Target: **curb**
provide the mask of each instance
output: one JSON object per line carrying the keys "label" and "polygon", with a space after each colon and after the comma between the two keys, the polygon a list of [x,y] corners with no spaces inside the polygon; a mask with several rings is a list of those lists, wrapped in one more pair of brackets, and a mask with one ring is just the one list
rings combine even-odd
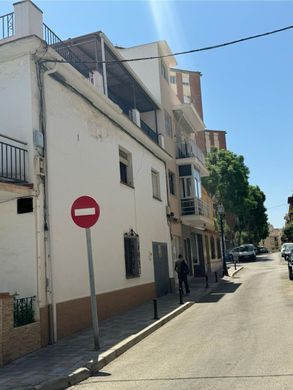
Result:
{"label": "curb", "polygon": [[31,390],[63,390],[80,382],[88,378],[96,373],[112,361],[138,343],[161,327],[168,322],[192,306],[196,302],[190,301],[183,304],[157,321],[145,328],[141,331],[125,339],[106,351],[84,364],[85,365],[66,376],[62,376],[44,382],[31,388]]}
{"label": "curb", "polygon": [[234,269],[232,273],[231,271],[231,275],[228,276],[232,278],[235,276],[233,275],[235,275],[245,267],[241,266],[235,270]]}

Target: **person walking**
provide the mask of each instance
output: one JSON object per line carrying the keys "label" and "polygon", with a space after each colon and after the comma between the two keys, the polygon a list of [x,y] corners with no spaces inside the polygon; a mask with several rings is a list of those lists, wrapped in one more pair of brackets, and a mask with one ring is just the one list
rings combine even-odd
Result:
{"label": "person walking", "polygon": [[183,255],[179,254],[178,259],[175,263],[175,271],[176,271],[178,275],[179,285],[179,289],[183,290],[182,288],[184,283],[186,294],[189,294],[190,292],[187,276],[189,273],[189,268],[185,260],[182,256]]}

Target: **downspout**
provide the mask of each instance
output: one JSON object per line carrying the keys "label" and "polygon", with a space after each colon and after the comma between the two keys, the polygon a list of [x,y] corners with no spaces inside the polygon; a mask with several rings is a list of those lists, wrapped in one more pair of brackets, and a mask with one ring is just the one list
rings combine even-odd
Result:
{"label": "downspout", "polygon": [[46,293],[49,315],[49,341],[51,344],[57,342],[56,304],[54,294],[53,274],[54,276],[51,252],[50,224],[49,222],[49,206],[48,183],[48,159],[46,123],[46,107],[45,102],[44,81],[44,77],[57,71],[57,62],[53,68],[42,72],[41,65],[38,60],[36,63],[37,70],[38,84],[40,95],[40,110],[39,114],[40,120],[40,128],[43,135],[44,145],[44,164],[45,174],[43,178],[44,196],[43,206],[44,212],[44,243],[45,263]]}

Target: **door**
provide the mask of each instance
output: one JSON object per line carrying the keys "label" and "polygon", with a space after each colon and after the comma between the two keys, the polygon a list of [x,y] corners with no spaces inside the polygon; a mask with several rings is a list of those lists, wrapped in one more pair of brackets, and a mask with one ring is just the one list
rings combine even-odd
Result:
{"label": "door", "polygon": [[170,292],[169,270],[167,244],[165,243],[161,243],[153,242],[153,251],[154,273],[156,293],[156,296],[159,297],[166,294]]}
{"label": "door", "polygon": [[198,252],[199,260],[199,264],[197,268],[196,266],[196,271],[195,275],[198,276],[204,276],[205,274],[204,254],[203,240],[203,236],[201,234],[197,234]]}
{"label": "door", "polygon": [[209,236],[206,235],[205,238],[206,250],[206,254],[207,264],[206,273],[209,274],[211,273],[211,264],[210,253]]}
{"label": "door", "polygon": [[186,238],[185,240],[184,238],[184,244],[185,258],[191,273],[192,273],[192,260],[191,243],[190,238]]}

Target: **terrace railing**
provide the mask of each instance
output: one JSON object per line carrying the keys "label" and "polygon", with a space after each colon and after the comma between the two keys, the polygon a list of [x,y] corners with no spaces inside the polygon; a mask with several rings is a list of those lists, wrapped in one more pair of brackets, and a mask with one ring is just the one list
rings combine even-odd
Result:
{"label": "terrace railing", "polygon": [[26,183],[26,160],[27,150],[25,149],[26,143],[21,142],[10,137],[6,136],[0,134],[0,180],[3,181]]}
{"label": "terrace railing", "polygon": [[0,16],[0,39],[3,39],[8,38],[14,35],[15,33],[14,13],[13,12],[2,16]]}
{"label": "terrace railing", "polygon": [[29,324],[34,322],[34,302],[36,297],[34,296],[32,297],[28,297],[24,298],[14,299],[14,327],[17,327]]}
{"label": "terrace railing", "polygon": [[208,204],[197,198],[184,198],[186,199],[181,199],[181,211],[183,216],[186,215],[194,215],[203,216],[209,218],[212,216],[210,208]]}

